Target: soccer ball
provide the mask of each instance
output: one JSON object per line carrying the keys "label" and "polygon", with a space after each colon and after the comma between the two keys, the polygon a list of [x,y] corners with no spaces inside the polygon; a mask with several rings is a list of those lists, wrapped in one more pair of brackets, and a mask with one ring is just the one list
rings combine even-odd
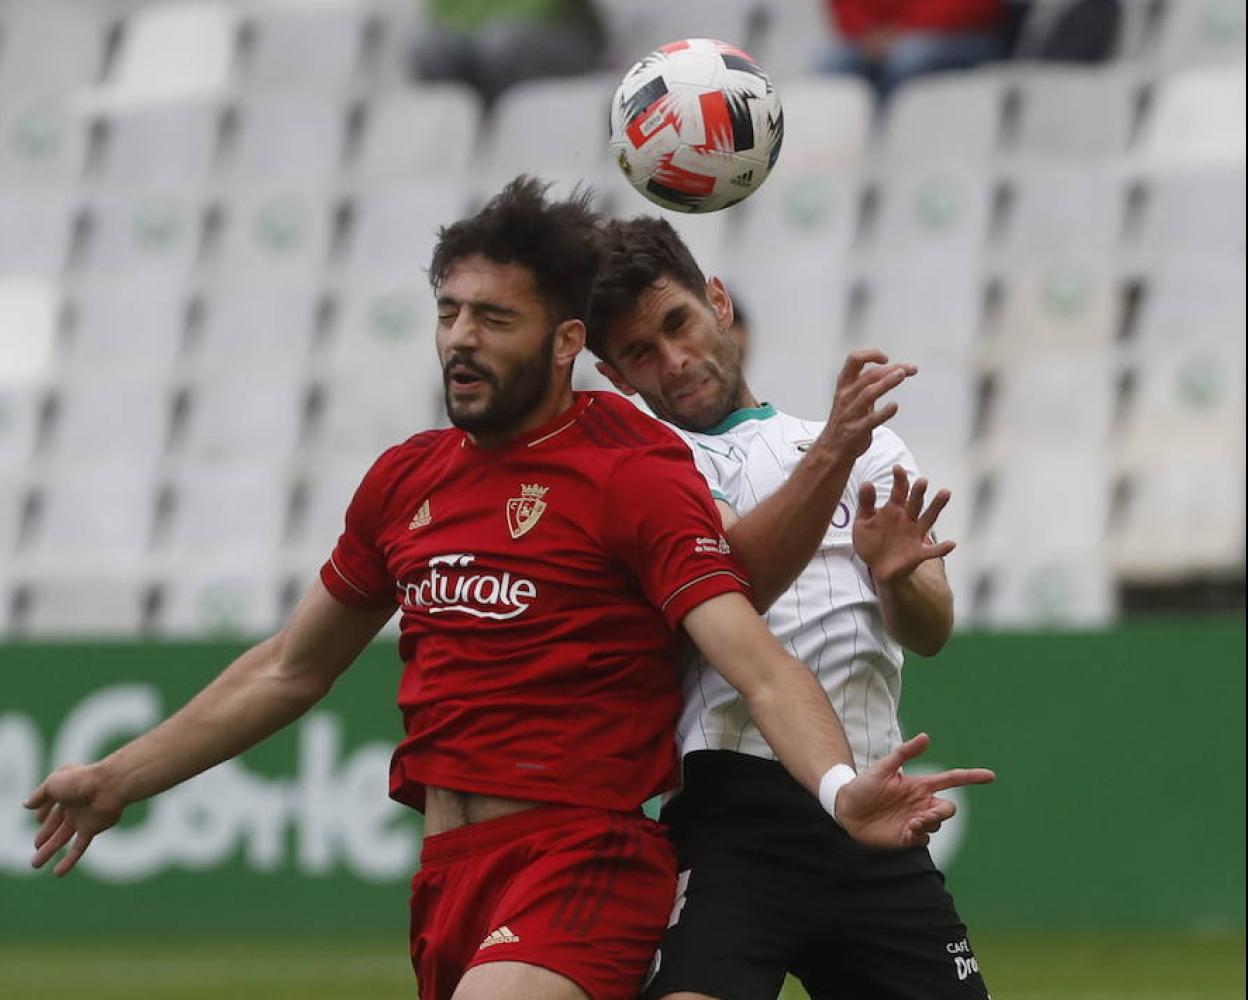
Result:
{"label": "soccer ball", "polygon": [[712,212],[740,202],[763,183],[779,156],[783,134],[783,112],[770,79],[746,52],[731,45],[711,39],[688,39],[667,44],[635,64],[624,77],[611,103],[611,152],[633,188],[661,207],[683,212]]}

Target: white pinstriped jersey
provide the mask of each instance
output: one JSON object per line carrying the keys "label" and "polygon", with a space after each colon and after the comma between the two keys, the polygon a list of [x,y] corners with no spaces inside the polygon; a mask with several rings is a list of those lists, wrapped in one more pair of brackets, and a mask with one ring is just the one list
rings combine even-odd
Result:
{"label": "white pinstriped jersey", "polygon": [[[868,451],[855,462],[841,501],[815,556],[788,590],[769,609],[764,620],[783,646],[815,673],[841,719],[860,769],[893,749],[902,739],[897,717],[903,658],[901,646],[887,634],[869,571],[852,550],[852,528],[860,483],[869,478],[876,486],[878,506],[891,495],[893,465],[904,466],[912,480],[918,476],[914,461],[901,439],[889,429],[878,428]],[[735,412],[716,428],[699,434],[672,427],[686,441],[714,496],[725,501],[743,516],[786,481],[824,425],[783,414],[768,404]],[[776,756],[751,719],[741,697],[704,659],[691,663],[684,678],[684,706],[677,734],[682,754],[702,749],[731,750],[771,759]]]}

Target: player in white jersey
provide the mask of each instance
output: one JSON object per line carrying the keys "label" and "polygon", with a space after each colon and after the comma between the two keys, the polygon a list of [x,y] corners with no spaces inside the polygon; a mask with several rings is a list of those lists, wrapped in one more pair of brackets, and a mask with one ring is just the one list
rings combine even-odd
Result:
{"label": "player in white jersey", "polygon": [[[897,719],[904,648],[927,656],[941,649],[952,629],[952,600],[941,562],[954,543],[936,541],[931,530],[950,495],[942,490],[925,506],[926,486],[901,438],[883,426],[897,408],[881,398],[917,371],[870,350],[851,353],[838,379],[832,411],[824,424],[787,415],[756,398],[743,380],[740,345],[728,334],[733,306],[721,282],[707,279],[673,229],[660,219],[642,218],[608,224],[608,249],[591,304],[589,342],[603,372],[623,393],[639,393],[654,413],[685,438],[723,513],[727,539],[753,580],[757,605],[779,640],[815,673],[842,720],[860,769],[903,743]],[[895,1000],[988,997],[965,927],[925,847],[889,852],[859,850],[811,796],[787,777],[739,697],[696,660],[686,672],[684,710],[680,730],[685,786],[663,811],[677,844],[681,871],[678,900],[646,995],[654,1000],[753,1000],[777,995],[786,970],[798,976],[814,999]]]}

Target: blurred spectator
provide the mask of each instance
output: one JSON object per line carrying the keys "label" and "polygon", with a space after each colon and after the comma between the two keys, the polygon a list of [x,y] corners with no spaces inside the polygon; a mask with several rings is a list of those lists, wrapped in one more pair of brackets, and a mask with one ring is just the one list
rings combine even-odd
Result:
{"label": "blurred spectator", "polygon": [[1045,3],[1029,3],[1023,7],[1016,49],[1012,53],[1016,58],[1091,63],[1105,61],[1113,56],[1123,16],[1122,0],[1068,0],[1062,4],[1050,1]]}
{"label": "blurred spectator", "polygon": [[511,85],[530,78],[572,75],[593,71],[601,66],[606,46],[605,29],[591,0],[428,0],[425,26],[414,44],[413,59],[415,75],[424,80],[454,80],[475,86],[489,103]]}
{"label": "blurred spectator", "polygon": [[884,97],[906,80],[925,73],[967,68],[1002,57],[1005,51],[1002,36],[1005,14],[1003,0],[825,0],[837,33],[816,67],[825,73],[852,73],[867,77]]}

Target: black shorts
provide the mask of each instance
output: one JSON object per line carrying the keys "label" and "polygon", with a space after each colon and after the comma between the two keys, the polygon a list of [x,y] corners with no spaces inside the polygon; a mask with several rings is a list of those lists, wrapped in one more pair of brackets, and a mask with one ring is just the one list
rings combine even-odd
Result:
{"label": "black shorts", "polygon": [[800,978],[813,1000],[966,1000],[989,997],[965,927],[926,848],[892,851],[868,849],[854,842],[778,763],[727,751],[698,751],[684,757],[685,788],[662,812],[677,845],[679,876],[677,902],[645,994],[651,1000],[686,990],[726,1000],[775,1000],[787,971]]}

